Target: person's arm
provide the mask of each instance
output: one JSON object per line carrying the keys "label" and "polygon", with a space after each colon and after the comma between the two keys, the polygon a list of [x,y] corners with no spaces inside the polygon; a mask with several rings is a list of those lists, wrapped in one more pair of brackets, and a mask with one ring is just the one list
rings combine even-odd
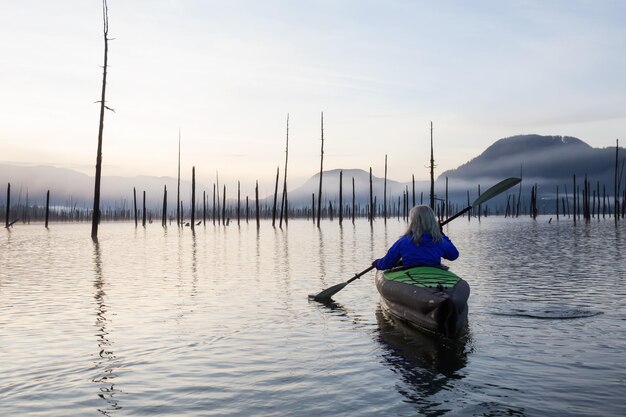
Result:
{"label": "person's arm", "polygon": [[442,241],[443,252],[442,257],[448,260],[454,260],[458,258],[459,254],[458,250],[448,237],[442,234]]}
{"label": "person's arm", "polygon": [[376,269],[380,270],[384,270],[389,269],[397,265],[401,258],[401,252],[400,248],[402,244],[402,237],[392,245],[385,256],[382,258],[375,260],[372,264]]}

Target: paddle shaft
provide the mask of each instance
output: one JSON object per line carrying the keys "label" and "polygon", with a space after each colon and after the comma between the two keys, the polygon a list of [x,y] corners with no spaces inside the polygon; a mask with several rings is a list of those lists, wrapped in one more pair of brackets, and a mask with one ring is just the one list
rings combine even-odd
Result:
{"label": "paddle shaft", "polygon": [[473,208],[472,204],[459,212],[457,213],[453,216],[440,223],[440,226],[442,226],[461,216]]}
{"label": "paddle shaft", "polygon": [[355,274],[355,276],[350,279],[345,283],[346,285],[359,278],[368,272],[375,268],[373,265],[363,271],[357,274]]}

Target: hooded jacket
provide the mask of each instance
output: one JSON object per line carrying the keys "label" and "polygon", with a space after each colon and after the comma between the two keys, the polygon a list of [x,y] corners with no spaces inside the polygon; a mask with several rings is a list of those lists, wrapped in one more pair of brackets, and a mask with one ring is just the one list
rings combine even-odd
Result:
{"label": "hooded jacket", "polygon": [[457,249],[447,236],[443,235],[439,242],[435,242],[429,233],[423,233],[420,239],[419,246],[414,242],[411,235],[405,235],[398,239],[390,248],[384,257],[374,261],[373,265],[376,269],[381,270],[389,269],[398,265],[400,260],[402,266],[437,266],[441,265],[441,257],[450,260],[454,260],[459,257],[459,253]]}

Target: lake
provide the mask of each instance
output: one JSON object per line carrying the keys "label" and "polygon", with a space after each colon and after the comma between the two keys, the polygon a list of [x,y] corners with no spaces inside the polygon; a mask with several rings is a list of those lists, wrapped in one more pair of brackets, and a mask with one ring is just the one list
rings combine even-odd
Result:
{"label": "lake", "polygon": [[615,225],[612,219],[580,223],[541,216],[536,221],[526,218],[457,219],[444,229],[462,253],[460,258],[448,265],[471,284],[468,334],[456,341],[445,340],[415,331],[382,311],[372,272],[353,282],[323,305],[306,297],[350,278],[383,254],[406,227],[403,221],[378,219],[372,227],[363,219],[354,224],[323,221],[319,229],[310,221],[292,220],[282,230],[265,221],[261,225],[197,226],[195,231],[153,224],[135,229],[134,223],[102,223],[98,245],[90,240],[90,224],[16,225],[13,229],[0,231],[0,415],[5,416],[541,416],[626,416],[626,263],[624,259],[626,222]]}

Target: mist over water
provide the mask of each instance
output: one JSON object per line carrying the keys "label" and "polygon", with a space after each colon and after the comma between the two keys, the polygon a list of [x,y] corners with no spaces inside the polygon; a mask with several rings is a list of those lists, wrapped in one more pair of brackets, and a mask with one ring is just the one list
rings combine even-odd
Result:
{"label": "mist over water", "polygon": [[381,310],[372,272],[353,282],[326,304],[309,301],[307,296],[350,278],[383,254],[406,227],[401,220],[376,221],[372,228],[364,219],[353,224],[324,221],[319,229],[307,220],[293,220],[282,230],[262,221],[259,231],[254,224],[197,227],[195,231],[149,225],[145,229],[130,223],[103,223],[97,245],[90,240],[90,224],[22,225],[0,232],[0,415],[221,416],[400,416],[411,415],[620,416],[626,414],[624,371],[626,336],[626,263],[623,259],[626,226],[609,220],[573,225],[571,220],[551,221],[541,216],[537,219],[457,219],[444,229],[462,253],[450,268],[471,283],[469,333],[458,341],[444,340],[417,332]]}

